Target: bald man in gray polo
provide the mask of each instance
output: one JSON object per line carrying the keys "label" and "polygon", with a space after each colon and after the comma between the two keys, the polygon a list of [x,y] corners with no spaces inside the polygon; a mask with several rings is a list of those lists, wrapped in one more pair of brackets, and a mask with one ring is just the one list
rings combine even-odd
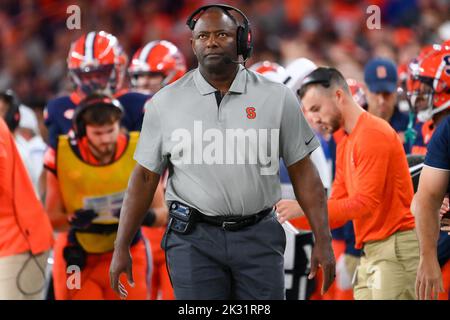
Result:
{"label": "bald man in gray polo", "polygon": [[327,290],[334,280],[335,264],[328,222],[325,193],[317,171],[308,155],[320,145],[301,112],[298,100],[287,87],[270,81],[241,66],[237,59],[244,55],[241,42],[237,41],[238,23],[231,18],[230,7],[215,7],[200,8],[195,26],[188,22],[193,32],[191,42],[200,66],[172,84],[163,88],[147,103],[141,135],[135,154],[137,165],[132,174],[123,204],[110,272],[111,286],[122,297],[126,297],[126,289],[119,281],[120,273],[126,273],[132,283],[132,262],[129,252],[130,245],[152,200],[161,175],[167,167],[169,171],[166,199],[169,203],[171,217],[162,245],[166,252],[169,271],[176,299],[281,299],[285,298],[283,260],[286,241],[284,230],[276,218],[273,206],[282,198],[279,180],[279,160],[281,156],[287,166],[296,196],[310,222],[316,241],[311,258],[311,276],[315,275],[319,263],[323,269],[323,291]]}

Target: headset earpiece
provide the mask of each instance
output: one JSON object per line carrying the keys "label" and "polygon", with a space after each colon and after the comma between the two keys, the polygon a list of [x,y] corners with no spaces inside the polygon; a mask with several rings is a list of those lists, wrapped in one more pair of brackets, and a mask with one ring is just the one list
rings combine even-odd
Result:
{"label": "headset earpiece", "polygon": [[238,53],[242,55],[244,60],[245,60],[251,56],[252,50],[253,49],[251,31],[249,27],[249,24],[245,24],[244,26],[239,26],[237,30]]}

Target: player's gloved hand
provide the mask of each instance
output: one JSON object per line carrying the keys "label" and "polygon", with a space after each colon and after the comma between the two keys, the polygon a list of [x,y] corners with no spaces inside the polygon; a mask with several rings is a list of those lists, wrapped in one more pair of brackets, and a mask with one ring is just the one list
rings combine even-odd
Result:
{"label": "player's gloved hand", "polygon": [[414,112],[409,112],[409,119],[407,128],[404,133],[405,141],[406,144],[413,145],[416,140],[417,136],[417,131],[413,128],[415,121],[416,116]]}
{"label": "player's gloved hand", "polygon": [[415,141],[417,137],[417,131],[415,129],[411,128],[407,128],[404,133],[405,137],[405,140],[406,144],[414,144]]}
{"label": "player's gloved hand", "polygon": [[83,230],[88,228],[92,223],[92,222],[98,215],[94,210],[90,209],[80,209],[75,211],[73,215],[69,218],[69,222],[71,226],[77,229]]}

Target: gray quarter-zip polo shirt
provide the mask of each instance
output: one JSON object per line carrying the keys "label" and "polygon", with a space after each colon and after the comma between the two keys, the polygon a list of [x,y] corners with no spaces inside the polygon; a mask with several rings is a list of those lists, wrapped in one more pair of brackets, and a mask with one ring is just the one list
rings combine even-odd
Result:
{"label": "gray quarter-zip polo shirt", "polygon": [[273,82],[254,72],[239,66],[239,70],[228,92],[221,100],[216,98],[216,89],[208,83],[197,68],[191,71],[178,81],[163,88],[147,102],[141,134],[134,157],[139,164],[151,171],[161,174],[165,168],[169,167],[169,176],[166,194],[166,201],[177,200],[195,208],[207,215],[216,216],[239,215],[250,215],[271,207],[282,198],[279,179],[279,157],[283,158],[288,167],[314,151],[320,144],[304,117],[297,98],[286,86]]}

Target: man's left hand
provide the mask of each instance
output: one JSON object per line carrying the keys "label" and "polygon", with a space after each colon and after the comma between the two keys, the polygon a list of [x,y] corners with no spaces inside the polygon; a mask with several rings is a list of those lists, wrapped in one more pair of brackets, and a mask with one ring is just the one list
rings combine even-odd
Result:
{"label": "man's left hand", "polygon": [[334,253],[331,244],[331,238],[330,241],[321,242],[317,241],[314,246],[311,257],[311,270],[308,279],[312,279],[316,276],[319,265],[322,269],[323,273],[323,280],[321,292],[322,295],[326,293],[331,286],[335,279],[336,275],[336,263]]}

